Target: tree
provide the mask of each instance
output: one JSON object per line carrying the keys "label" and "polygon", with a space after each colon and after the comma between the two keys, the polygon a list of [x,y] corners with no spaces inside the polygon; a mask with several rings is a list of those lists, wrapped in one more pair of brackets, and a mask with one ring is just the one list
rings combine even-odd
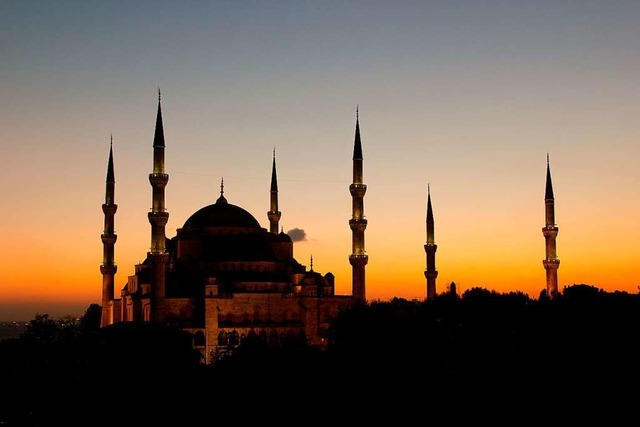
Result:
{"label": "tree", "polygon": [[56,340],[59,335],[59,326],[57,322],[50,318],[49,314],[36,313],[34,319],[30,320],[24,335],[25,338],[45,342],[51,342]]}
{"label": "tree", "polygon": [[84,314],[80,319],[79,326],[80,330],[83,332],[97,331],[100,327],[102,307],[99,305],[94,303],[89,305]]}

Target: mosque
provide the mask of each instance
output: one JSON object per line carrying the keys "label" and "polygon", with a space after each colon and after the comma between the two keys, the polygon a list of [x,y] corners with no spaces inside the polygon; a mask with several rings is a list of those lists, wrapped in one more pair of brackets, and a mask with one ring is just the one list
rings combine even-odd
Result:
{"label": "mosque", "polygon": [[[115,177],[112,144],[109,153],[106,181],[105,202],[102,206],[104,217],[104,228],[101,238],[103,245],[103,261],[99,268],[103,277],[101,328],[118,322],[149,321],[173,324],[192,334],[194,347],[200,351],[203,363],[210,363],[232,352],[245,337],[257,336],[271,346],[300,342],[321,347],[325,345],[329,325],[340,311],[366,301],[365,270],[368,260],[365,250],[365,231],[368,223],[364,213],[364,198],[367,188],[363,181],[363,162],[358,113],[356,118],[353,154],[353,181],[348,188],[352,198],[352,215],[349,224],[352,234],[352,253],[348,256],[352,269],[352,295],[335,295],[333,273],[323,274],[313,270],[313,258],[308,269],[294,258],[292,239],[279,228],[281,213],[278,206],[278,191],[275,150],[273,156],[270,189],[270,205],[267,214],[269,229],[263,228],[253,215],[241,207],[231,204],[224,195],[224,181],[220,186],[220,194],[215,202],[196,211],[177,229],[175,237],[167,238],[165,229],[170,214],[165,207],[165,189],[170,179],[165,170],[165,145],[160,96],[159,92],[153,147],[153,169],[149,176],[152,193],[152,207],[148,217],[151,227],[151,248],[121,289],[119,296],[115,297],[115,277],[117,270],[114,260],[117,236],[114,231],[117,206],[115,202]],[[543,263],[546,274],[546,295],[551,298],[558,296],[557,271],[559,264],[556,249],[555,203],[548,154],[545,196],[545,225],[542,229],[546,253]],[[437,297],[435,255],[434,219],[430,191],[428,187],[426,221],[426,270],[426,301]]]}
{"label": "mosque", "polygon": [[352,232],[352,250],[349,261],[352,266],[352,295],[335,295],[333,273],[314,272],[312,258],[309,270],[294,258],[292,239],[279,228],[281,213],[279,209],[275,151],[273,157],[270,190],[270,205],[267,214],[269,229],[263,228],[253,215],[244,209],[229,202],[224,194],[224,181],[220,187],[220,194],[215,202],[194,212],[170,239],[164,231],[170,214],[165,207],[165,188],[170,180],[165,168],[165,143],[160,96],[159,92],[153,147],[153,169],[148,176],[152,191],[152,206],[148,216],[151,227],[151,246],[144,261],[137,265],[116,297],[115,290],[116,265],[114,261],[117,236],[114,231],[116,210],[113,148],[111,143],[107,169],[105,199],[102,209],[104,214],[104,228],[101,238],[103,246],[103,261],[99,268],[103,277],[101,328],[118,322],[149,321],[172,324],[192,334],[194,347],[200,351],[203,363],[210,363],[233,351],[246,336],[257,336],[273,347],[295,341],[317,346],[325,345],[328,327],[339,311],[365,301],[365,270],[368,260],[364,246],[367,221],[364,212],[364,197],[367,187],[363,182],[363,163],[358,114],[356,120],[353,159],[353,183],[348,187],[352,198],[352,218],[348,221]]}

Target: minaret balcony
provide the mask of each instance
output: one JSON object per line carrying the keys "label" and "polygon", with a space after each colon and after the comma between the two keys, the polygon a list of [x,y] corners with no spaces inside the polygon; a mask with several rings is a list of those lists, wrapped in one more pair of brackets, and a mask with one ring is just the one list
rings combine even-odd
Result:
{"label": "minaret balcony", "polygon": [[364,197],[365,194],[367,189],[367,185],[365,184],[354,183],[349,186],[349,188],[350,192],[353,197]]}
{"label": "minaret balcony", "polygon": [[115,264],[108,264],[102,263],[100,266],[100,270],[101,274],[106,275],[115,275],[117,271],[117,265]]}
{"label": "minaret balcony", "polygon": [[149,174],[149,180],[151,184],[150,185],[163,187],[167,184],[169,179],[169,175],[165,173],[153,173]]}
{"label": "minaret balcony", "polygon": [[167,258],[169,257],[169,253],[165,250],[167,249],[158,249],[150,248],[149,252],[148,253],[149,256],[161,257],[165,257]]}
{"label": "minaret balcony", "polygon": [[352,231],[359,231],[363,232],[366,228],[368,223],[367,219],[362,218],[358,219],[353,218],[349,220],[349,225]]}
{"label": "minaret balcony", "polygon": [[350,264],[353,266],[363,266],[367,264],[368,262],[368,255],[364,254],[351,254],[349,257]]}
{"label": "minaret balcony", "polygon": [[155,212],[153,211],[148,213],[148,218],[150,223],[154,225],[158,225],[162,226],[167,224],[166,223],[168,222],[169,213],[163,210],[164,211],[159,212]]}
{"label": "minaret balcony", "polygon": [[560,262],[560,260],[556,258],[557,259],[544,259],[543,262],[544,268],[547,270],[554,269],[558,269]]}
{"label": "minaret balcony", "polygon": [[426,270],[424,273],[425,278],[430,279],[436,279],[438,275],[438,271],[436,270]]}
{"label": "minaret balcony", "polygon": [[103,243],[104,244],[115,244],[117,237],[115,234],[102,234],[101,236],[101,240]]}
{"label": "minaret balcony", "polygon": [[109,215],[113,215],[116,213],[118,206],[117,204],[108,204],[104,203],[106,204],[102,204],[102,210],[104,214]]}

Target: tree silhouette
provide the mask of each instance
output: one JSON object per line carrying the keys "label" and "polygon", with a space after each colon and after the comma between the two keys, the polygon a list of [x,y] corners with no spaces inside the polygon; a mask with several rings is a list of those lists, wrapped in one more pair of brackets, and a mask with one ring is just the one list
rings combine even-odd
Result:
{"label": "tree silhouette", "polygon": [[[623,390],[634,391],[640,376],[640,351],[635,344],[640,331],[640,294],[608,293],[586,284],[565,287],[558,298],[535,300],[520,292],[500,293],[472,287],[459,296],[447,291],[430,300],[412,301],[400,298],[363,303],[341,311],[330,326],[326,351],[313,348],[298,340],[272,349],[259,334],[248,334],[234,354],[212,365],[200,365],[189,333],[168,325],[130,322],[99,328],[100,306],[91,305],[77,323],[77,333],[65,333],[60,322],[38,313],[22,337],[0,342],[0,380],[5,388],[16,392],[0,409],[0,423],[41,425],[57,421],[67,424],[87,419],[68,410],[71,395],[75,407],[82,407],[87,414],[101,414],[114,389],[119,389],[124,379],[132,381],[127,386],[134,404],[117,409],[150,425],[151,421],[140,407],[162,407],[165,418],[172,413],[184,421],[185,414],[200,414],[192,409],[213,401],[222,406],[237,404],[239,396],[251,396],[251,408],[274,408],[285,400],[288,408],[306,408],[309,402],[322,402],[328,412],[331,406],[325,402],[351,402],[356,395],[376,407],[401,408],[418,395],[431,413],[453,401],[459,409],[473,404],[474,399],[485,398],[513,408],[525,401],[531,405],[557,409],[549,400],[550,393],[597,398],[599,404],[613,396],[623,398]],[[55,393],[33,393],[53,389]]]}

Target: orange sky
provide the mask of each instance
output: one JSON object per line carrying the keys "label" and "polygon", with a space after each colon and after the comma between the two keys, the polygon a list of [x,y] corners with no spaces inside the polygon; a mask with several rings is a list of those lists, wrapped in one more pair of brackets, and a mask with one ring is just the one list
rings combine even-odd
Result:
{"label": "orange sky", "polygon": [[242,3],[193,5],[190,9],[171,4],[144,3],[125,8],[117,4],[62,3],[3,2],[0,6],[0,35],[3,63],[0,75],[0,196],[4,204],[0,212],[0,319],[31,318],[38,311],[56,315],[82,313],[90,303],[100,302],[102,249],[103,204],[110,137],[113,133],[116,183],[116,282],[120,288],[149,248],[151,188],[147,176],[151,169],[157,86],[162,87],[168,181],[166,192],[169,238],[198,209],[216,200],[222,176],[227,200],[249,211],[266,228],[272,148],[277,150],[281,226],[304,229],[308,239],[294,244],[294,256],[306,266],[313,254],[315,271],[335,273],[337,293],[350,293],[351,199],[349,191],[356,108],[359,104],[364,163],[365,201],[368,299],[424,298],[426,187],[430,183],[434,213],[438,293],[454,280],[460,292],[477,286],[501,292],[522,291],[536,298],[545,286],[543,225],[546,154],[550,153],[556,208],[559,288],[583,282],[610,291],[638,292],[640,173],[636,163],[640,155],[640,61],[638,55],[640,3],[604,4],[469,2],[432,4],[428,2],[353,2],[316,7],[312,4],[247,5]]}

